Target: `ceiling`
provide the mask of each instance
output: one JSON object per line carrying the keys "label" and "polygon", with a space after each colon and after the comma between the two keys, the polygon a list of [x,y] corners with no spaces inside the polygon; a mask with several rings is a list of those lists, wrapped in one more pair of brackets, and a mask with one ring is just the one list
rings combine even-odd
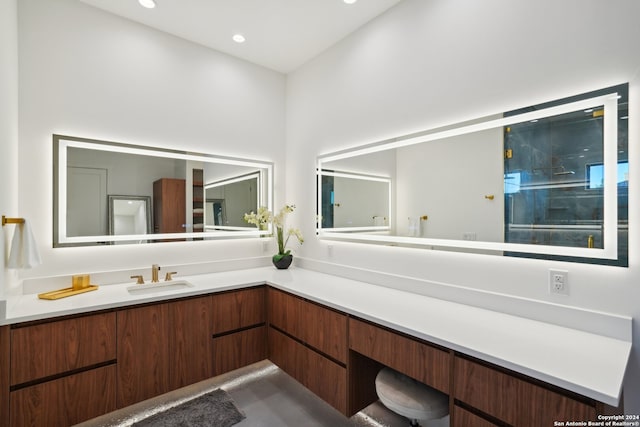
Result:
{"label": "ceiling", "polygon": [[[157,5],[153,10],[141,7],[137,0],[79,0],[84,3],[188,40],[283,73],[292,71],[402,0],[360,0],[353,4],[347,4],[342,0],[156,0]],[[239,45],[231,39],[234,34],[242,34],[247,40]]]}

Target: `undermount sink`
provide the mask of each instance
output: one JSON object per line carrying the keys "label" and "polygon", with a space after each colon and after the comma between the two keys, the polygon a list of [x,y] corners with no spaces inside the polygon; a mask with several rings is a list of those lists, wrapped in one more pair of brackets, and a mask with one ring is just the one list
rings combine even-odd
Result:
{"label": "undermount sink", "polygon": [[132,285],[127,287],[127,291],[131,294],[137,295],[178,290],[194,287],[194,285],[187,281],[183,280],[176,280],[174,281],[167,281],[154,283],[150,283],[137,285]]}

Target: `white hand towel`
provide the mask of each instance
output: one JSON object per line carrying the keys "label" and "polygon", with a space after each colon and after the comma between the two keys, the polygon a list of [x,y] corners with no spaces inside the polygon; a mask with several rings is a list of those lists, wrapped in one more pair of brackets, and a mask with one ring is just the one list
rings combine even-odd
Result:
{"label": "white hand towel", "polygon": [[41,264],[41,261],[36,242],[32,234],[27,221],[23,222],[25,223],[16,224],[9,257],[8,268],[17,269],[28,269]]}

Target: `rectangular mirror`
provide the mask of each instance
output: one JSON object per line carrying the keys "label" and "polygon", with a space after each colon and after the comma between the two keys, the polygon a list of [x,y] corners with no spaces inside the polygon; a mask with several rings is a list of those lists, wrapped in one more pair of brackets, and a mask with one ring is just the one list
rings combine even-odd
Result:
{"label": "rectangular mirror", "polygon": [[[145,243],[174,241],[252,237],[268,234],[270,230],[259,230],[241,221],[244,213],[263,205],[271,209],[273,165],[268,162],[217,156],[58,135],[54,135],[54,247],[122,243]],[[224,206],[226,223],[207,222],[208,195],[204,187],[210,187],[213,192],[216,182],[225,182],[231,187],[222,187],[228,195],[222,197],[220,206]],[[238,177],[253,177],[252,195],[234,195],[232,180],[244,181]],[[121,213],[136,203],[139,209],[135,215]]]}
{"label": "rectangular mirror", "polygon": [[[464,251],[619,265],[628,265],[628,234],[627,193],[628,175],[627,124],[628,120],[627,97],[628,88],[626,84],[539,105],[324,155],[318,158],[318,234],[321,238]],[[346,175],[386,176],[389,181],[389,207],[385,231],[363,223],[351,228],[325,218],[336,218],[344,202],[365,207],[387,193],[375,189],[355,191],[338,202],[331,188],[336,184],[330,170]]]}

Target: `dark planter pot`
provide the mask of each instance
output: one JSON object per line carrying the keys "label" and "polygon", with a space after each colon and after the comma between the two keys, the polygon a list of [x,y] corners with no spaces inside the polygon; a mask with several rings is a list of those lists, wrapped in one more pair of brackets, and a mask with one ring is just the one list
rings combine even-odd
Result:
{"label": "dark planter pot", "polygon": [[272,261],[274,265],[277,269],[288,269],[292,262],[293,256],[290,254],[281,258],[281,259],[277,261],[275,260],[276,254],[272,259]]}

